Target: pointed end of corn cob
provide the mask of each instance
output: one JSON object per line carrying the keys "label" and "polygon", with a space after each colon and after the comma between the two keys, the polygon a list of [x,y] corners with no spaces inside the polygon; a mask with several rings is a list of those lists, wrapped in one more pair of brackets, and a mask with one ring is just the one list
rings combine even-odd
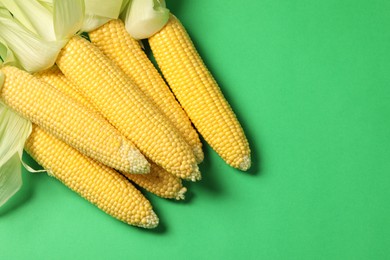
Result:
{"label": "pointed end of corn cob", "polygon": [[204,159],[204,154],[202,148],[203,147],[197,146],[193,148],[193,152],[196,159],[197,164],[200,164]]}
{"label": "pointed end of corn cob", "polygon": [[251,159],[250,155],[247,155],[243,157],[243,159],[238,168],[243,171],[244,171],[248,170],[251,166]]}
{"label": "pointed end of corn cob", "polygon": [[185,198],[185,194],[187,190],[187,189],[186,187],[182,187],[178,192],[175,198],[177,200],[184,200]]}
{"label": "pointed end of corn cob", "polygon": [[149,173],[150,171],[150,164],[139,150],[134,148],[130,148],[128,151],[127,155],[127,159],[129,163],[130,166],[128,171],[129,173],[138,174],[142,174]]}
{"label": "pointed end of corn cob", "polygon": [[152,229],[157,227],[159,223],[159,219],[156,213],[152,210],[150,210],[150,214],[149,214],[143,218],[141,223],[138,225],[143,228]]}
{"label": "pointed end of corn cob", "polygon": [[134,174],[146,174],[150,172],[150,164],[145,164],[144,162],[137,164],[133,161],[131,167],[130,165],[129,173]]}
{"label": "pointed end of corn cob", "polygon": [[200,173],[198,165],[195,163],[192,167],[193,170],[191,174],[187,177],[184,179],[189,180],[195,182],[201,180],[201,173]]}

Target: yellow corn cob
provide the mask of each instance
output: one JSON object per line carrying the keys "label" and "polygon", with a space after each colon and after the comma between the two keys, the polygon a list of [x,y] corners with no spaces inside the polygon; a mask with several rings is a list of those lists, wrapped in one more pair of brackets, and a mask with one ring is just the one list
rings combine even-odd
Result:
{"label": "yellow corn cob", "polygon": [[170,120],[179,131],[187,142],[192,148],[198,163],[202,161],[204,157],[200,140],[188,117],[176,100],[174,96],[156,69],[140,46],[139,42],[132,38],[127,32],[123,22],[118,19],[109,22],[89,33],[90,40],[94,44],[109,58],[131,78],[136,84]]}
{"label": "yellow corn cob", "polygon": [[155,58],[161,70],[171,89],[180,103],[199,132],[210,145],[226,162],[232,166],[246,171],[251,165],[249,144],[239,123],[236,117],[228,103],[225,99],[215,80],[205,66],[183,26],[177,18],[172,15],[171,16],[166,26],[153,36],[149,38],[149,43]]}
{"label": "yellow corn cob", "polygon": [[151,162],[151,166],[150,173],[143,175],[139,175],[124,173],[123,174],[129,179],[139,186],[154,194],[163,198],[173,199],[180,200],[185,198],[184,194],[187,190],[182,184],[181,179],[167,172],[162,168],[155,164]]}
{"label": "yellow corn cob", "polygon": [[196,160],[191,148],[184,140],[173,125],[169,121],[149,100],[142,92],[125,74],[94,45],[79,36],[73,36],[57,57],[57,65],[66,77],[76,84],[79,90],[99,111],[104,117],[124,135],[135,143],[144,155],[173,174],[179,177],[192,180],[200,179],[200,175]]}
{"label": "yellow corn cob", "polygon": [[57,90],[26,72],[11,66],[1,68],[5,75],[5,81],[3,86],[0,90],[0,98],[3,102],[26,118],[75,148],[84,154],[113,168],[127,172],[138,173],[145,173],[149,171],[149,164],[145,158],[131,142],[125,138],[103,118]]}
{"label": "yellow corn cob", "polygon": [[78,193],[83,197],[107,213],[120,220],[131,225],[139,226],[145,228],[155,228],[158,224],[158,217],[154,212],[150,203],[128,180],[118,173],[111,169],[83,155],[76,150],[34,125],[33,131],[25,145],[26,151],[40,164],[48,171],[48,174],[58,179],[71,189]]}
{"label": "yellow corn cob", "polygon": [[[140,175],[121,173],[131,180],[139,186],[156,195],[165,198],[184,199],[184,193],[186,192],[186,188],[182,184],[180,178],[174,176],[152,162],[150,162],[151,167],[149,173]],[[56,88],[62,92],[80,102],[81,104],[98,113],[91,103],[78,92],[75,85],[66,78],[58,68],[57,66],[53,66],[51,69],[35,74],[35,76]]]}

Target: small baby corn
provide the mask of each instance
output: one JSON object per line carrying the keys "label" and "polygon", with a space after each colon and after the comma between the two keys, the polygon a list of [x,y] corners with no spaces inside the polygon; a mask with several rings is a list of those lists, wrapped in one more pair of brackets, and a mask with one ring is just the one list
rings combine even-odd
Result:
{"label": "small baby corn", "polygon": [[215,80],[205,66],[183,26],[175,16],[171,15],[169,20],[165,27],[149,38],[149,43],[155,58],[161,70],[171,89],[180,103],[199,132],[210,145],[227,163],[236,168],[243,170],[247,170],[251,164],[249,144],[239,123],[234,113],[228,103],[225,99]]}
{"label": "small baby corn", "polygon": [[66,77],[75,83],[78,89],[99,111],[105,118],[125,136],[135,143],[144,155],[171,173],[181,178],[193,180],[201,179],[196,160],[191,148],[185,141],[176,129],[160,111],[124,73],[95,46],[80,36],[73,36],[59,54],[56,63]]}
{"label": "small baby corn", "polygon": [[185,187],[183,187],[181,179],[169,173],[162,168],[155,164],[151,162],[151,166],[150,173],[142,175],[123,173],[123,175],[132,181],[139,186],[156,195],[163,198],[181,200],[185,199],[185,195],[184,195],[187,190]]}
{"label": "small baby corn", "polygon": [[[151,167],[149,173],[140,175],[136,174],[130,174],[123,172],[121,173],[131,180],[139,186],[156,195],[164,198],[177,199],[184,199],[184,193],[186,192],[186,188],[182,184],[181,179],[169,173],[154,163],[150,162]],[[81,95],[77,90],[75,85],[66,78],[58,68],[57,66],[53,66],[51,69],[35,74],[35,76],[56,88],[58,90],[75,99],[83,105],[93,111],[96,111],[92,104]]]}
{"label": "small baby corn", "polygon": [[149,164],[145,158],[131,142],[125,138],[103,118],[57,90],[49,85],[36,78],[30,74],[15,67],[7,66],[1,69],[5,76],[4,84],[0,91],[0,99],[6,104],[24,117],[30,120],[63,141],[74,147],[82,153],[95,159],[109,166],[122,171],[136,173],[145,173],[149,171]]}
{"label": "small baby corn", "polygon": [[40,164],[48,171],[48,174],[56,178],[86,199],[110,215],[128,224],[146,228],[153,228],[157,226],[159,221],[149,201],[125,178],[114,170],[107,167],[83,155],[76,150],[34,125],[33,131],[25,145],[26,151]]}
{"label": "small baby corn", "polygon": [[188,117],[176,100],[174,96],[162,78],[141,47],[138,41],[132,38],[126,30],[123,22],[117,18],[88,33],[90,40],[95,45],[133,80],[136,84],[160,109],[170,120],[179,131],[187,142],[192,148],[198,163],[202,161],[204,157],[200,140]]}

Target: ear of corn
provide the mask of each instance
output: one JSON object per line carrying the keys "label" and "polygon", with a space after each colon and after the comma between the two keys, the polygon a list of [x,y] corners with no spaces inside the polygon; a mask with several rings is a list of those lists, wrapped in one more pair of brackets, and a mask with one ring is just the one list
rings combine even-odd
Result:
{"label": "ear of corn", "polygon": [[[164,198],[175,199],[184,199],[184,193],[186,192],[186,188],[182,184],[181,179],[169,173],[165,170],[154,163],[150,162],[151,167],[149,173],[140,175],[136,174],[131,174],[123,172],[121,173],[139,186],[156,195]],[[55,66],[49,70],[34,74],[39,78],[71,97],[78,100],[83,105],[98,113],[95,108],[82,94],[78,92],[75,85],[66,78],[58,68]]]}
{"label": "ear of corn", "polygon": [[190,147],[181,136],[176,129],[167,119],[117,66],[102,53],[98,48],[79,36],[74,36],[61,51],[57,59],[57,65],[67,78],[74,82],[79,90],[99,111],[104,117],[124,135],[135,143],[144,155],[170,172],[179,177],[192,180],[201,179],[195,157]]}
{"label": "ear of corn", "polygon": [[148,39],[154,56],[161,70],[171,89],[197,129],[204,138],[210,145],[226,162],[232,166],[246,171],[251,165],[249,144],[237,119],[214,79],[203,63],[192,42],[184,28],[177,18],[171,15],[170,19],[164,28]]}
{"label": "ear of corn", "polygon": [[181,200],[185,198],[185,192],[188,190],[184,187],[183,187],[181,179],[169,173],[162,168],[155,164],[151,163],[150,173],[143,175],[139,175],[124,173],[122,174],[139,186],[154,194],[163,198]]}
{"label": "ear of corn", "polygon": [[4,85],[0,90],[0,97],[3,102],[23,116],[72,146],[84,154],[93,158],[113,168],[127,172],[140,173],[145,173],[149,171],[149,164],[144,157],[132,143],[121,135],[109,124],[103,118],[57,90],[49,85],[41,81],[28,73],[13,67],[8,66],[1,69],[5,75]]}
{"label": "ear of corn", "polygon": [[197,134],[188,117],[176,100],[174,96],[154,66],[150,61],[147,56],[141,48],[140,44],[128,34],[122,20],[116,19],[107,23],[93,31],[89,32],[89,37],[92,43],[96,46],[121,69],[133,80],[136,84],[154,103],[169,119],[182,135],[187,142],[192,148],[197,159],[199,164],[203,159],[202,145]]}
{"label": "ear of corn", "polygon": [[158,224],[158,217],[154,212],[150,203],[127,179],[113,170],[83,155],[76,150],[54,137],[35,125],[31,134],[25,145],[26,151],[40,164],[48,171],[48,174],[58,179],[71,189],[78,193],[83,197],[107,213],[120,220],[131,225],[139,226],[145,228],[155,228]]}

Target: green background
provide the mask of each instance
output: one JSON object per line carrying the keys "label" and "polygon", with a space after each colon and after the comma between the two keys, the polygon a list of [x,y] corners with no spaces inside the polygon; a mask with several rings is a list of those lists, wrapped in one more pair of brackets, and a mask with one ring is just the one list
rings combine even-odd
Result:
{"label": "green background", "polygon": [[241,172],[226,165],[209,146],[205,145],[206,160],[201,166],[203,180],[198,183],[185,183],[190,191],[185,202],[167,201],[147,194],[161,219],[160,228],[150,231],[126,225],[105,214],[54,179],[43,173],[33,174],[23,171],[24,185],[21,191],[0,210],[0,259],[201,259],[309,259],[390,259],[390,253],[390,66],[390,1],[329,0],[325,1],[250,0],[246,1],[167,0],[168,7],[183,21],[206,63],[215,76],[242,123],[251,145],[254,165],[248,173]]}

